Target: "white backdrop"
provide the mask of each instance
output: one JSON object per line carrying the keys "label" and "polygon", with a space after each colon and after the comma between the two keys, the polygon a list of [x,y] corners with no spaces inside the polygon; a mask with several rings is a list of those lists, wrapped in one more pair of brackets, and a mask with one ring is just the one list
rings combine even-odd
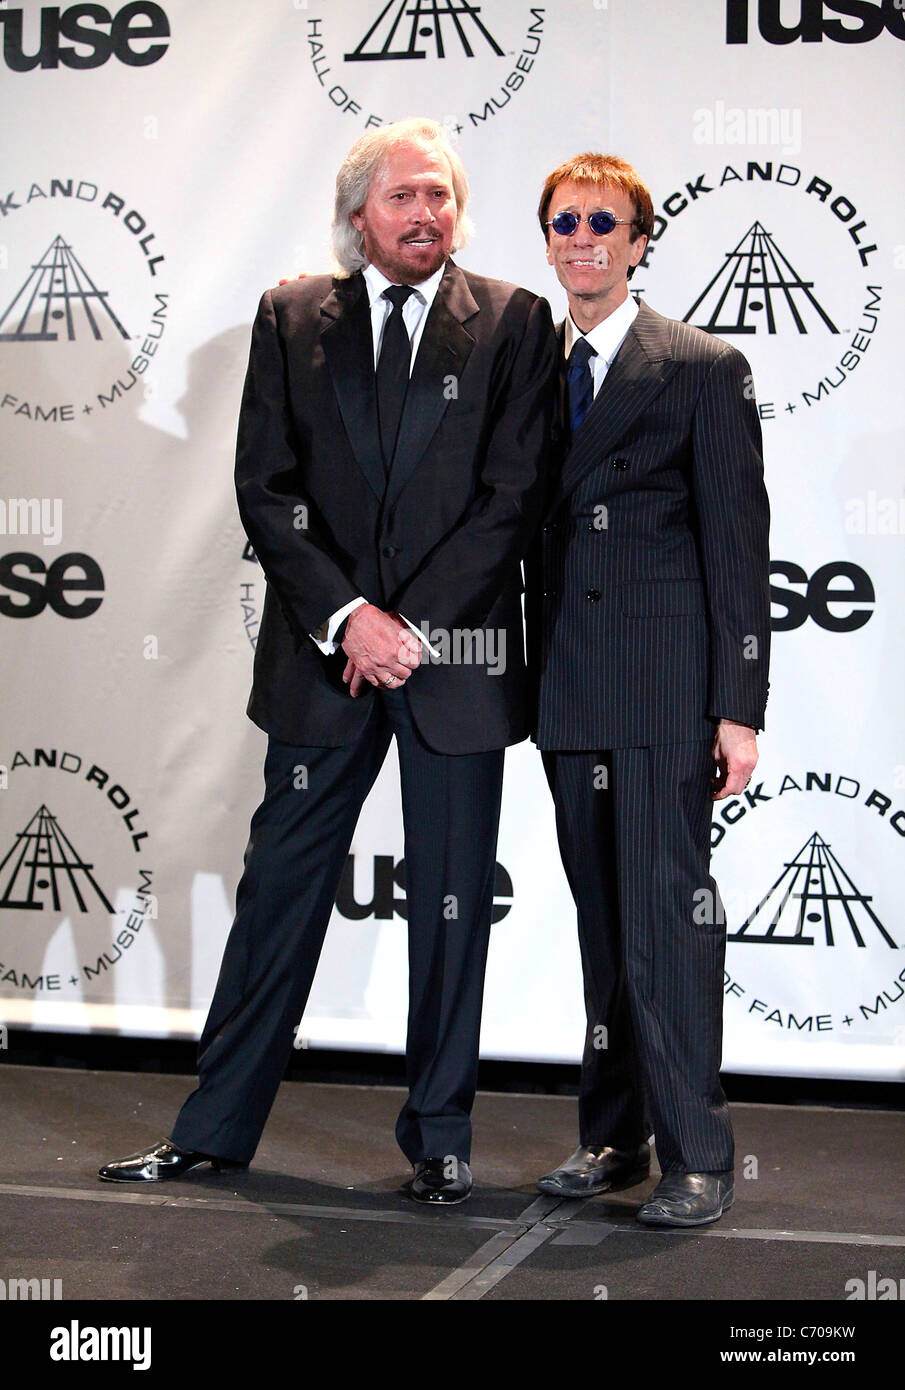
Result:
{"label": "white backdrop", "polygon": [[[426,4],[419,0],[201,0],[112,6],[105,23],[28,2],[0,8],[6,41],[0,79],[6,140],[0,182],[0,430],[0,619],[4,638],[0,818],[0,1019],[8,1025],[191,1037],[200,1031],[228,929],[250,814],[260,797],[264,736],[244,718],[263,577],[246,551],[232,491],[232,449],[252,316],[262,289],[299,269],[325,270],[333,177],[347,147],[369,125],[423,112],[446,122],[470,171],[477,235],[459,262],[548,295],[559,318],[565,301],[545,260],[534,208],[546,171],[580,149],[610,150],[634,161],[654,192],[658,234],[632,285],[656,308],[724,335],[750,357],[763,421],[776,591],[772,690],[760,766],[747,796],[722,807],[714,825],[714,869],[725,898],[728,933],[725,1066],[731,1070],[881,1078],[905,1073],[905,750],[901,729],[903,496],[904,166],[896,115],[902,108],[905,14],[890,1],[860,4],[848,19],[820,0],[608,0]],[[577,1060],[584,1022],[574,915],[556,852],[552,813],[537,754],[529,743],[507,754],[497,911],[488,971],[482,1053],[490,1057]],[[393,880],[403,853],[396,770],[392,753],[360,821],[302,1031],[310,1045],[402,1050],[407,988],[405,929]]]}

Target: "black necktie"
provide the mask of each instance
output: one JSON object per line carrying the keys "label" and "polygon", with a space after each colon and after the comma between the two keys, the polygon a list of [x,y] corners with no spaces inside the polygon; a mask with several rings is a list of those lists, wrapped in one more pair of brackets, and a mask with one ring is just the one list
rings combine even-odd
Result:
{"label": "black necktie", "polygon": [[590,366],[590,358],[598,354],[585,337],[579,337],[573,347],[568,361],[567,376],[571,432],[573,437],[582,424],[594,399],[593,378]]}
{"label": "black necktie", "polygon": [[403,318],[403,305],[414,290],[409,285],[394,285],[384,291],[383,295],[393,306],[384,328],[380,352],[376,368],[376,391],[381,445],[386,473],[390,472],[409,379],[411,355],[411,344]]}

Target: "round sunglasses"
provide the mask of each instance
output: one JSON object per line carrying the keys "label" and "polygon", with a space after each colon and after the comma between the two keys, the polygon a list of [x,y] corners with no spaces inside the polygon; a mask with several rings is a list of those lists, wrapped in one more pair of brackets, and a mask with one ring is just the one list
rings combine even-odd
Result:
{"label": "round sunglasses", "polygon": [[551,226],[558,235],[569,236],[575,232],[582,221],[586,221],[594,235],[607,235],[619,224],[633,225],[637,219],[620,219],[608,210],[601,210],[593,213],[586,219],[579,217],[576,213],[569,211],[562,211],[544,225]]}

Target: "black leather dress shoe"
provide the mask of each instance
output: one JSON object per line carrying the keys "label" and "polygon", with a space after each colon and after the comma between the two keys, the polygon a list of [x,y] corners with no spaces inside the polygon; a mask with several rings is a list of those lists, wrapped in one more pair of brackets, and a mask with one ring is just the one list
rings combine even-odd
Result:
{"label": "black leather dress shoe", "polygon": [[470,1195],[472,1188],[472,1177],[469,1166],[464,1160],[447,1157],[426,1159],[414,1163],[415,1174],[409,1186],[409,1194],[415,1201],[431,1204],[455,1204],[463,1201]]}
{"label": "black leather dress shoe", "polygon": [[179,1178],[189,1171],[206,1163],[210,1163],[215,1171],[233,1171],[246,1168],[249,1164],[235,1160],[207,1155],[198,1152],[182,1151],[166,1138],[146,1152],[133,1154],[106,1164],[98,1170],[98,1176],[101,1180],[119,1182],[150,1182]]}
{"label": "black leather dress shoe", "polygon": [[621,1151],[608,1147],[597,1149],[580,1146],[562,1166],[538,1180],[537,1187],[541,1192],[560,1197],[584,1197],[632,1186],[642,1181],[650,1174],[650,1145],[645,1141],[634,1151]]}
{"label": "black leather dress shoe", "polygon": [[723,1172],[669,1173],[664,1175],[648,1199],[636,1212],[636,1219],[645,1225],[689,1227],[716,1222],[734,1201],[734,1176],[732,1170]]}

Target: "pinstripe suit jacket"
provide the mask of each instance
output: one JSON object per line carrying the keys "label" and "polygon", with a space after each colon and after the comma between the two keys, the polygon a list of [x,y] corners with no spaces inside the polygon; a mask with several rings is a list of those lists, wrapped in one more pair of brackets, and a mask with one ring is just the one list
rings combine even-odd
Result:
{"label": "pinstripe suit jacket", "polygon": [[[324,658],[307,634],[357,595],[404,614],[416,626],[458,635],[467,643],[464,660],[422,664],[407,693],[417,730],[433,750],[456,755],[502,748],[525,739],[531,731],[523,647],[521,562],[542,512],[545,457],[552,413],[557,349],[548,302],[522,289],[464,271],[449,261],[427,318],[406,396],[397,449],[388,481],[380,454],[369,300],[361,273],[339,280],[317,275],[264,293],[256,319],[239,423],[235,474],[240,517],[268,580],[248,715],[274,738],[292,744],[337,748],[359,736],[372,712],[373,686],[353,701],[341,679],[346,653]],[[492,678],[478,656],[491,636],[504,656]]]}
{"label": "pinstripe suit jacket", "polygon": [[536,709],[535,740],[541,749],[604,749],[711,738],[719,717],[762,728],[768,687],[769,629],[769,508],[763,478],[760,425],[747,361],[735,348],[692,326],[665,318],[640,301],[638,313],[578,433],[569,441],[563,376],[555,479],[543,526],[529,562],[528,630]]}

